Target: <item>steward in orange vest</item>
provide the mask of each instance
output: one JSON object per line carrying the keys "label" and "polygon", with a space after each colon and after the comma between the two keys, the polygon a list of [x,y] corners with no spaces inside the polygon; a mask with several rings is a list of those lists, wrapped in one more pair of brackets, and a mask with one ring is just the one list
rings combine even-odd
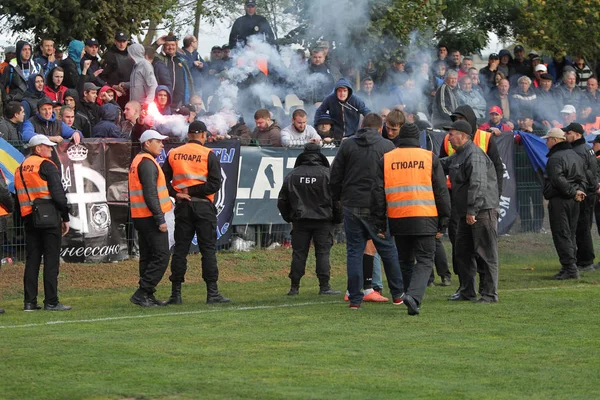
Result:
{"label": "steward in orange vest", "polygon": [[193,121],[188,128],[188,143],[171,150],[163,166],[169,192],[171,196],[176,198],[175,217],[175,245],[171,265],[172,294],[168,302],[172,304],[182,304],[181,289],[187,268],[187,257],[193,237],[196,235],[199,249],[202,255],[202,275],[207,287],[207,303],[225,303],[231,301],[218,293],[218,271],[216,255],[216,248],[217,210],[213,203],[215,194],[221,188],[221,168],[218,158],[210,148],[204,147],[207,137],[207,129],[205,123],[198,121]]}
{"label": "steward in orange vest", "polygon": [[374,210],[375,225],[378,232],[385,232],[386,222],[389,221],[390,232],[395,238],[405,288],[404,303],[407,307],[409,315],[419,314],[419,309],[433,266],[436,248],[435,239],[436,234],[444,230],[450,215],[450,201],[443,170],[438,158],[430,151],[421,149],[419,143],[419,129],[415,124],[407,123],[401,128],[396,149],[384,155],[379,169],[374,193],[376,197]]}
{"label": "steward in orange vest", "polygon": [[170,256],[167,225],[164,214],[172,209],[172,203],[169,196],[164,175],[159,165],[155,159],[162,151],[164,147],[163,141],[166,137],[153,130],[147,130],[139,137],[142,149],[134,158],[129,168],[129,197],[131,214],[135,228],[138,232],[140,256],[139,267],[140,272],[139,287],[130,299],[131,303],[144,307],[162,306],[167,304],[156,299],[154,293],[168,266]]}
{"label": "steward in orange vest", "polygon": [[[71,310],[71,306],[65,306],[59,303],[57,291],[61,244],[61,237],[69,231],[69,205],[61,181],[61,175],[56,165],[51,161],[52,149],[56,144],[50,140],[46,135],[33,135],[27,146],[32,152],[14,172],[15,188],[24,222],[26,245],[26,255],[24,277],[24,311],[35,311],[41,309],[37,302],[39,272],[42,256],[44,261],[44,290],[45,294],[44,305],[44,310],[61,311]],[[34,226],[32,205],[35,199],[51,199],[62,222],[57,221],[55,227],[41,229]]]}

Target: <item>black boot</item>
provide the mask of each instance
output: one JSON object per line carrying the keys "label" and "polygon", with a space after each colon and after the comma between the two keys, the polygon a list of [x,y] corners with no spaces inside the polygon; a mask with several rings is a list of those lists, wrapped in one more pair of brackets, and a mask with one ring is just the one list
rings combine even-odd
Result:
{"label": "black boot", "polygon": [[291,284],[291,286],[289,291],[287,294],[288,296],[299,295],[299,285],[297,284]]}
{"label": "black boot", "polygon": [[172,282],[172,293],[167,303],[168,304],[181,305],[182,303],[181,289],[182,283],[180,282]]}
{"label": "black boot", "polygon": [[325,285],[322,285],[320,286],[319,295],[340,295],[341,293],[342,292],[332,289],[329,284]]}
{"label": "black boot", "polygon": [[217,282],[206,282],[207,288],[207,304],[228,303],[232,300],[229,299],[224,297],[219,293],[218,288]]}

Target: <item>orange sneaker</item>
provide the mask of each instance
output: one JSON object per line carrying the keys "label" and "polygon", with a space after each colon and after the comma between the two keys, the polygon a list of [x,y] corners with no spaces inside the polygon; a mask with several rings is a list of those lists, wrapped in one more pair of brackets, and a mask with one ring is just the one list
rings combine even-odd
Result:
{"label": "orange sneaker", "polygon": [[344,301],[347,302],[349,301],[349,295],[347,291],[344,297]]}
{"label": "orange sneaker", "polygon": [[384,297],[376,291],[373,290],[372,292],[368,294],[363,296],[363,301],[368,302],[388,302],[389,300],[388,298]]}

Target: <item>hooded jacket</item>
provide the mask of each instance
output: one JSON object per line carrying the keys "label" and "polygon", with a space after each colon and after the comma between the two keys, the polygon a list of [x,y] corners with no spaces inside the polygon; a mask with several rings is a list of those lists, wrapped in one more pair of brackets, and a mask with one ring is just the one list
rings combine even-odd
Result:
{"label": "hooded jacket", "polygon": [[[52,77],[54,73],[54,67],[46,76],[46,84],[44,88],[44,92],[46,96],[50,98],[51,100],[56,101],[64,105],[64,95],[68,88],[61,84],[58,88],[54,85]],[[64,82],[64,77],[63,80]]]}
{"label": "hooded jacket", "polygon": [[[502,194],[504,167],[498,148],[496,144],[494,135],[492,135],[488,145],[487,154],[491,161],[493,162],[496,174],[498,193],[500,195]],[[477,123],[477,119],[471,107],[467,105],[462,105],[457,108],[453,114],[452,120],[454,121],[457,118],[454,116],[460,116],[466,119],[466,120],[471,126],[473,132],[478,131]],[[441,149],[439,153],[440,159],[448,156],[442,143]]]}
{"label": "hooded jacket", "polygon": [[278,208],[284,220],[288,222],[303,220],[317,220],[338,223],[342,222],[342,208],[339,201],[333,202],[330,187],[330,172],[328,159],[319,151],[319,146],[315,145],[315,151],[305,151],[298,156],[294,168],[285,178],[278,197]]}
{"label": "hooded jacket", "polygon": [[[43,73],[41,66],[37,62],[33,61],[33,48],[28,42],[22,41],[18,41],[16,45],[16,58],[10,60],[9,64],[4,70],[1,79],[0,87],[2,87],[2,97],[5,103],[14,100],[20,101],[27,91],[28,86],[27,84],[29,76],[41,73]],[[25,62],[21,59],[21,53],[25,45],[29,45],[32,51],[30,59]]]}
{"label": "hooded jacket", "polygon": [[[171,106],[172,100],[171,93],[170,89],[166,86],[162,85],[158,85],[155,91],[154,101],[157,107],[159,112],[163,115],[172,115]],[[167,103],[162,109],[158,102],[157,96],[160,91],[164,91],[168,94],[168,98]]]}
{"label": "hooded jacket", "polygon": [[557,197],[565,199],[574,199],[577,190],[586,191],[587,183],[582,158],[572,149],[571,144],[565,141],[555,144],[550,150],[547,155],[548,159],[546,166],[545,181],[543,192],[544,198],[547,200]]}
{"label": "hooded jacket", "polygon": [[356,134],[342,142],[332,164],[330,185],[333,201],[341,200],[344,207],[350,207],[371,208],[371,197],[375,183],[377,172],[378,163],[385,153],[396,148],[390,140],[384,139],[376,129],[359,129]]}
{"label": "hooded jacket", "polygon": [[28,87],[27,91],[24,95],[21,103],[24,109],[25,115],[25,119],[29,119],[32,115],[36,113],[38,101],[45,97],[44,91],[38,91],[35,86],[35,81],[38,76],[44,77],[45,76],[41,73],[30,75],[27,83]]}
{"label": "hooded jacket", "polygon": [[[341,78],[336,84],[333,93],[327,96],[317,110],[315,114],[315,121],[328,116],[333,122],[334,134],[340,134],[345,137],[354,135],[359,128],[360,115],[366,116],[371,111],[359,97],[353,95],[353,89],[351,85],[345,78]],[[337,98],[336,91],[342,87],[348,88],[348,97],[346,101],[342,102]]]}
{"label": "hooded jacket", "polygon": [[90,121],[86,115],[80,111],[81,107],[77,90],[73,89],[67,89],[65,93],[64,98],[71,97],[74,99],[76,104],[75,109],[75,118],[74,123],[72,127],[82,132],[84,138],[91,138],[91,125]]}
{"label": "hooded jacket", "polygon": [[101,107],[103,105],[103,101],[101,99],[101,94],[102,94],[108,91],[112,91],[113,93],[113,101],[116,105],[117,97],[118,99],[118,95],[116,92],[112,87],[108,86],[104,86],[98,91],[98,95],[96,99],[96,103]]}
{"label": "hooded jacket", "polygon": [[103,54],[103,71],[101,76],[110,86],[115,85],[129,81],[134,64],[134,63],[128,56],[128,47],[124,50],[120,50],[113,44],[107,52]]}
{"label": "hooded jacket", "polygon": [[92,137],[97,138],[124,138],[117,124],[120,114],[119,108],[115,105],[109,103],[102,106],[99,112],[100,121],[92,129]]}
{"label": "hooded jacket", "polygon": [[75,132],[77,131],[68,126],[63,122],[56,119],[54,112],[49,120],[45,120],[39,113],[37,113],[29,119],[24,121],[23,126],[22,140],[25,142],[29,142],[32,137],[37,134],[42,134],[48,136],[61,136],[66,139],[70,139]]}
{"label": "hooded jacket", "polygon": [[63,85],[70,89],[76,89],[81,75],[81,66],[80,68],[81,54],[85,44],[81,41],[73,40],[68,44],[68,57],[61,61],[60,65],[64,70],[64,74]]}
{"label": "hooded jacket", "polygon": [[129,97],[130,101],[137,101],[143,104],[150,104],[154,99],[158,85],[153,66],[149,61],[144,58],[145,50],[143,45],[139,44],[132,44],[127,49],[128,54],[133,59],[134,63],[129,79]]}

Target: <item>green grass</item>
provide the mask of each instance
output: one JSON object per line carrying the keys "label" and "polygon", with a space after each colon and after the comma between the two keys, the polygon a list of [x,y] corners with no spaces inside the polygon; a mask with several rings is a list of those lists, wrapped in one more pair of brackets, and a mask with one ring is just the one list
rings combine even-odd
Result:
{"label": "green grass", "polygon": [[[285,275],[291,252],[285,251],[219,254],[224,279],[219,289],[235,302],[225,306],[204,305],[205,289],[199,279],[198,256],[192,256],[189,284],[184,285],[184,305],[144,310],[127,302],[135,286],[116,283],[103,290],[78,286],[71,270],[65,270],[59,291],[63,302],[75,306],[69,313],[23,313],[17,274],[6,274],[13,279],[4,285],[6,314],[0,317],[0,399],[17,399],[377,399],[600,399],[600,337],[598,320],[600,313],[600,271],[585,274],[580,281],[557,282],[550,279],[559,266],[548,235],[521,235],[501,238],[500,303],[492,304],[449,303],[446,298],[456,287],[428,288],[420,316],[408,317],[405,307],[389,304],[364,304],[360,311],[351,311],[340,298],[317,296],[318,285],[312,272],[303,280],[300,297],[285,297],[289,282]],[[334,288],[344,288],[344,246],[335,246],[333,253]],[[169,288],[166,278],[159,288],[158,297],[167,297]],[[122,263],[123,271],[135,275],[134,263]],[[80,267],[114,271],[108,264]]]}

